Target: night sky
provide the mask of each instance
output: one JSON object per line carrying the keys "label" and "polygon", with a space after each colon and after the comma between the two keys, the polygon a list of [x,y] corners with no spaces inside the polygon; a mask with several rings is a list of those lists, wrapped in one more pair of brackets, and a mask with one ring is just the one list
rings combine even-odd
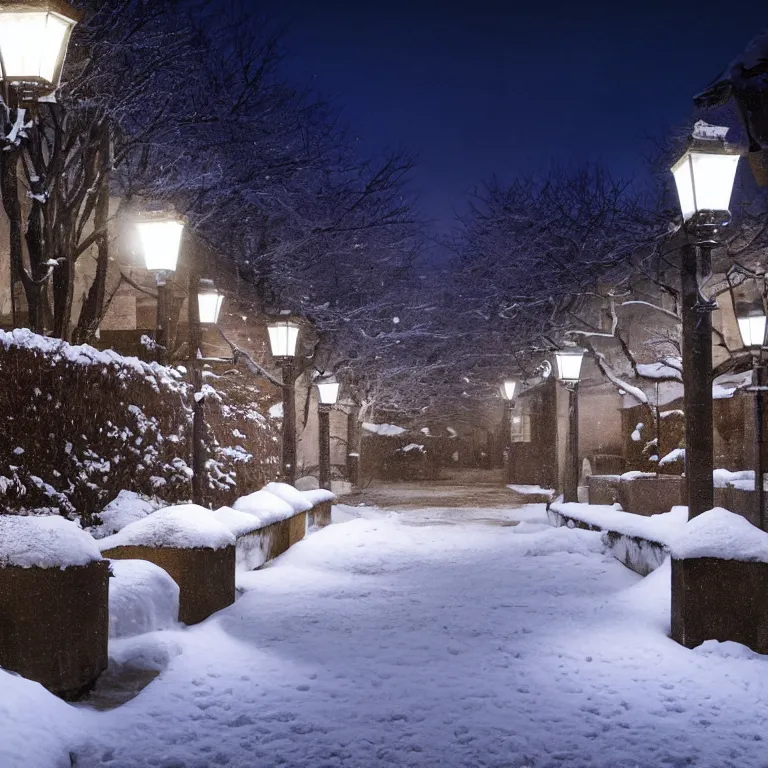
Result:
{"label": "night sky", "polygon": [[285,65],[287,73],[343,106],[345,119],[356,128],[366,151],[399,146],[419,156],[415,185],[423,212],[443,229],[462,206],[471,187],[494,173],[504,178],[593,161],[606,165],[618,176],[643,176],[643,157],[651,152],[649,137],[661,137],[674,126],[691,120],[691,97],[706,86],[759,30],[768,25],[768,8],[764,1],[746,0],[732,4],[708,0],[677,2],[528,2],[524,11],[514,2],[412,0],[392,2],[381,0],[269,0],[266,7],[272,16],[287,26],[286,45],[291,55]]}

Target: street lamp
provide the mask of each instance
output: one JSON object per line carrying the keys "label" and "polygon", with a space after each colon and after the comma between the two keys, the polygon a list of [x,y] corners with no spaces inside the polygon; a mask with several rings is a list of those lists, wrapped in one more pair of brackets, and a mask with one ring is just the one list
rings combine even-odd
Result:
{"label": "street lamp", "polygon": [[765,279],[762,274],[752,273],[742,267],[733,267],[726,273],[734,312],[738,325],[743,347],[750,351],[753,373],[753,384],[750,388],[755,394],[755,446],[754,459],[756,502],[759,525],[762,530],[765,526],[765,500],[764,477],[768,461],[768,451],[765,442],[764,419],[764,393],[766,381],[763,353],[765,346],[766,324],[767,320],[764,301]]}
{"label": "street lamp", "polygon": [[731,221],[729,208],[738,160],[738,152],[724,142],[728,128],[711,126],[699,121],[695,125],[688,149],[671,169],[676,183],[685,230],[692,239],[682,248],[681,277],[683,328],[683,372],[686,452],[686,479],[690,519],[714,507],[713,478],[712,337],[712,312],[718,305],[703,295],[699,275],[703,275],[705,283],[711,274],[711,254],[720,233]]}
{"label": "street lamp", "polygon": [[199,281],[199,288],[197,297],[198,301],[199,319],[200,323],[206,325],[212,325],[217,324],[224,297],[216,288],[212,280],[203,279]]}
{"label": "street lamp", "polygon": [[0,6],[0,67],[5,89],[6,103],[10,84],[27,88],[37,95],[53,92],[58,87],[71,33],[82,14],[62,0],[12,0]]}
{"label": "street lamp", "polygon": [[337,403],[340,387],[340,383],[330,380],[322,380],[317,382],[319,430],[319,487],[330,490],[331,484],[330,430],[330,412]]}
{"label": "street lamp", "polygon": [[137,223],[137,227],[145,261],[146,269],[155,275],[157,290],[156,342],[158,347],[158,360],[167,365],[170,355],[171,300],[168,283],[168,276],[176,271],[179,256],[184,225],[179,218],[165,214],[150,214]]}
{"label": "street lamp", "polygon": [[300,327],[295,321],[288,319],[280,319],[267,324],[271,352],[280,364],[282,372],[283,423],[282,434],[282,475],[286,482],[294,485],[296,478],[296,424],[295,401],[295,358]]}
{"label": "street lamp", "polygon": [[513,379],[506,379],[500,385],[499,389],[501,398],[504,402],[504,445],[503,450],[506,480],[508,484],[513,482],[512,471],[513,466],[512,459],[512,441],[511,437],[512,425],[512,415],[514,407],[514,403],[517,387],[517,381]]}
{"label": "street lamp", "polygon": [[578,502],[578,482],[580,473],[579,462],[579,433],[578,388],[585,351],[578,348],[565,348],[555,352],[556,372],[557,379],[564,384],[569,393],[569,406],[568,437],[565,472],[563,485],[565,502]]}

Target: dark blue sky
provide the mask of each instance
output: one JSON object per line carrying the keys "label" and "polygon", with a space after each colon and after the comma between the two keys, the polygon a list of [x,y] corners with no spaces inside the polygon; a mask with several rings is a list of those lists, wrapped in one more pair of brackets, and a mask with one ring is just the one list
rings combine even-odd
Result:
{"label": "dark blue sky", "polygon": [[524,7],[515,2],[402,0],[269,0],[266,6],[277,20],[287,23],[288,73],[295,79],[312,83],[319,93],[335,98],[370,152],[385,147],[404,147],[420,158],[415,184],[425,214],[445,225],[462,206],[471,187],[495,173],[505,177],[544,171],[554,166],[599,161],[621,176],[642,173],[643,157],[650,152],[648,136],[660,136],[691,117],[691,100],[768,22],[768,5],[752,0],[730,4],[710,0],[670,2],[527,2]]}

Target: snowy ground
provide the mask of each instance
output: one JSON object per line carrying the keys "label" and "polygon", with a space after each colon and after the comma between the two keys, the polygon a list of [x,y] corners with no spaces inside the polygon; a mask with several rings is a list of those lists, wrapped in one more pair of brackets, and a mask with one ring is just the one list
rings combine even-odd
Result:
{"label": "snowy ground", "polygon": [[[669,569],[663,568],[643,580],[603,553],[598,532],[543,528],[543,505],[507,512],[508,518],[527,520],[519,526],[490,525],[468,510],[459,524],[413,525],[416,510],[400,514],[364,509],[365,516],[316,532],[265,570],[242,575],[238,602],[201,625],[115,642],[113,652],[125,664],[133,657],[150,660],[162,672],[136,698],[109,712],[65,705],[22,680],[0,676],[0,765],[4,768],[57,766],[51,756],[72,751],[77,768],[155,766],[163,768],[295,766],[305,768],[391,766],[534,768],[766,767],[764,711],[768,698],[768,662],[738,646],[718,645],[691,652],[668,640]],[[5,743],[28,752],[28,760],[15,762]],[[451,516],[453,510],[430,510],[426,517]],[[1,685],[12,679],[10,701]],[[346,507],[338,517],[349,519],[355,511]]]}

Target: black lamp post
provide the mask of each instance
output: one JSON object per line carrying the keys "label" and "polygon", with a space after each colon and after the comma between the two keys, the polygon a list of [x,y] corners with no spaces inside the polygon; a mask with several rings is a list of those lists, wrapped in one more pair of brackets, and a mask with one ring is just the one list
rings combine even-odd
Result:
{"label": "black lamp post", "polygon": [[156,342],[158,361],[166,365],[170,359],[171,295],[167,278],[175,272],[179,256],[184,224],[179,218],[161,213],[143,215],[137,225],[144,255],[146,268],[155,275],[157,294]]}
{"label": "black lamp post", "polygon": [[504,402],[504,441],[503,448],[504,460],[505,482],[509,484],[513,482],[512,471],[513,467],[512,458],[512,441],[511,437],[512,427],[512,421],[515,397],[517,388],[517,381],[513,379],[506,379],[499,387],[501,397]]}
{"label": "black lamp post", "polygon": [[713,478],[712,339],[712,312],[717,305],[702,294],[702,284],[711,276],[711,254],[720,233],[730,222],[729,206],[739,155],[725,143],[726,129],[699,122],[695,127],[687,151],[671,169],[676,183],[685,229],[692,240],[683,247],[681,267],[683,330],[683,368],[686,456],[686,480],[690,519],[714,507]]}
{"label": "black lamp post", "polygon": [[202,505],[204,500],[203,484],[205,473],[204,409],[203,382],[201,360],[202,326],[207,325],[216,325],[224,298],[215,287],[213,281],[199,278],[196,273],[191,273],[188,298],[189,344],[189,361],[194,392],[193,399],[192,458],[192,497],[193,503]]}
{"label": "black lamp post", "polygon": [[281,319],[268,324],[268,329],[271,352],[281,366],[282,374],[283,421],[282,438],[282,476],[286,483],[294,484],[296,479],[296,422],[295,399],[295,358],[300,327],[297,323],[289,319]]}
{"label": "black lamp post", "polygon": [[766,380],[763,353],[764,355],[767,318],[764,301],[765,283],[764,276],[755,274],[749,275],[738,269],[731,269],[727,275],[734,312],[738,325],[743,347],[751,352],[753,375],[753,386],[749,388],[755,393],[755,452],[754,459],[756,502],[760,529],[765,529],[765,501],[764,478],[768,463],[768,450],[765,442],[764,419],[764,408]]}
{"label": "black lamp post", "polygon": [[584,350],[577,348],[565,348],[555,353],[557,379],[564,384],[569,393],[569,404],[568,437],[563,488],[563,497],[565,502],[578,502],[578,482],[580,473],[579,462],[579,431],[578,388],[584,354]]}
{"label": "black lamp post", "polygon": [[330,413],[338,400],[340,385],[333,381],[326,380],[317,382],[319,431],[319,487],[331,490],[330,424]]}

